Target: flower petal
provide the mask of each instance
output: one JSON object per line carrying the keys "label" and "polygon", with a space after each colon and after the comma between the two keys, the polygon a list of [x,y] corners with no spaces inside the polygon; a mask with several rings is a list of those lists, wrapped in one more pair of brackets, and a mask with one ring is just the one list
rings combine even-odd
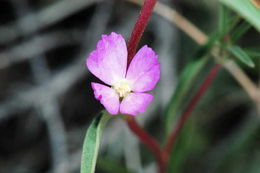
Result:
{"label": "flower petal", "polygon": [[107,84],[111,85],[115,84],[118,80],[125,78],[127,62],[127,49],[125,41],[122,35],[113,32],[109,35],[102,35],[102,39],[98,42],[96,50],[92,51],[86,61],[86,64],[91,73],[92,73],[98,78]]}
{"label": "flower petal", "polygon": [[139,113],[144,113],[146,110],[147,105],[150,104],[153,98],[153,95],[146,93],[129,93],[122,101],[120,107],[120,112],[123,114],[133,115],[137,115]]}
{"label": "flower petal", "polygon": [[126,78],[131,81],[132,81],[132,90],[136,92],[142,92],[149,91],[153,89],[157,83],[160,77],[160,64],[157,59],[158,59],[158,57],[154,51],[150,48],[147,46],[143,46],[137,53],[132,60],[128,69]]}
{"label": "flower petal", "polygon": [[107,111],[111,114],[118,114],[119,108],[119,97],[117,93],[111,88],[104,85],[92,82],[91,85],[94,91],[95,98],[98,100],[100,100],[101,104],[103,104]]}

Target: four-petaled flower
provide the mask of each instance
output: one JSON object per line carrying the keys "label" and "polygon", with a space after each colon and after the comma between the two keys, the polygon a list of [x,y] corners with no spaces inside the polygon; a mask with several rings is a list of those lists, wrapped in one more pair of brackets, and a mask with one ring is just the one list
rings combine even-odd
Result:
{"label": "four-petaled flower", "polygon": [[109,86],[104,85],[92,82],[91,84],[94,91],[95,98],[99,100],[110,114],[118,114],[119,112],[123,114],[134,115],[145,112],[147,105],[153,100],[153,95],[144,92],[152,90],[157,83],[160,77],[160,64],[157,59],[159,58],[152,49],[147,46],[143,46],[135,55],[127,70],[127,56],[128,56],[126,43],[122,35],[118,34],[112,32],[110,35],[102,35],[102,39],[98,42],[96,50],[92,51],[86,61],[87,66],[90,72]]}

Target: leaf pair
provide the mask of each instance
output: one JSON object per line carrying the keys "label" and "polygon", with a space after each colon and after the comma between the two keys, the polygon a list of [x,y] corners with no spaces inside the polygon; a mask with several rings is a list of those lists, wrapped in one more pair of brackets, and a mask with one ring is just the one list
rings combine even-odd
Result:
{"label": "leaf pair", "polygon": [[[218,32],[220,36],[220,42],[223,46],[222,45],[222,49],[227,50],[232,55],[243,63],[250,67],[254,67],[255,65],[254,63],[249,56],[243,49],[236,45],[235,44],[239,39],[251,26],[248,22],[244,21],[240,24],[238,24],[240,19],[236,16],[230,17],[231,15],[230,10],[225,6],[221,4],[220,6],[220,10],[219,27]],[[245,1],[241,2],[238,0],[231,0],[227,2],[224,0],[221,1],[226,5],[231,8],[234,8],[238,6],[238,4],[242,4],[246,2]],[[239,12],[242,16],[244,8],[241,12],[239,10]],[[259,14],[259,19],[260,17],[260,12]],[[232,1],[232,3],[229,2]]]}

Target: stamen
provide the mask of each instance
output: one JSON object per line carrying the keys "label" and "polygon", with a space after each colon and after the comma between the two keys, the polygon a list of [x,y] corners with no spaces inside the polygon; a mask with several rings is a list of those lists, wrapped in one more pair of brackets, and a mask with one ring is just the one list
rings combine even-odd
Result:
{"label": "stamen", "polygon": [[122,98],[126,96],[127,94],[131,92],[130,82],[128,80],[124,79],[120,81],[118,83],[112,87],[118,94],[120,98]]}

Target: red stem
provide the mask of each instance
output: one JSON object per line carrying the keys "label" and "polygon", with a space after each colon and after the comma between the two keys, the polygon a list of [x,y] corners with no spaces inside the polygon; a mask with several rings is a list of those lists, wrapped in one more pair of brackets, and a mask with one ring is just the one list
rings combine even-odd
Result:
{"label": "red stem", "polygon": [[[129,67],[129,65],[134,56],[135,55],[138,44],[145,29],[157,0],[145,0],[144,4],[141,10],[140,14],[134,27],[131,34],[130,39],[129,39],[127,48],[128,50],[128,61],[127,63]],[[158,165],[158,171],[159,173],[163,173],[165,172],[166,164],[163,152],[158,144],[154,138],[149,135],[143,128],[139,126],[134,117],[130,117],[126,119],[128,126],[132,131],[139,139],[141,141],[149,148],[154,155],[157,161]]]}
{"label": "red stem", "polygon": [[131,34],[130,38],[128,42],[128,65],[129,65],[136,52],[137,47],[143,33],[145,29],[150,17],[157,0],[145,0],[144,4],[141,10],[140,14],[134,27]]}
{"label": "red stem", "polygon": [[[173,146],[175,143],[177,137],[185,123],[188,118],[196,105],[197,105],[201,98],[205,93],[209,87],[213,80],[216,76],[217,73],[220,69],[221,65],[219,64],[215,64],[206,78],[196,93],[193,97],[184,111],[180,117],[175,128],[173,129],[172,133],[168,139],[164,148],[165,153],[168,155],[171,153]],[[168,156],[167,157],[168,160]]]}
{"label": "red stem", "polygon": [[[222,65],[216,64],[211,71],[195,95],[191,100],[189,104],[181,116],[177,124],[167,142],[163,150],[162,150],[158,144],[143,128],[139,126],[134,117],[130,117],[126,120],[129,128],[139,139],[141,141],[149,148],[154,155],[157,161],[158,165],[158,173],[164,173],[166,170],[166,166],[168,159],[170,153],[178,135],[192,111],[208,88],[215,77],[221,66]],[[134,56],[136,52],[137,47],[142,35],[151,15],[153,9],[157,1],[158,0],[145,0],[144,4],[142,8],[139,16],[131,34],[130,38],[128,42],[128,65],[129,65]]]}
{"label": "red stem", "polygon": [[166,160],[160,147],[156,140],[153,139],[147,132],[143,130],[143,128],[139,126],[134,117],[129,117],[128,116],[127,121],[128,126],[132,131],[139,139],[143,144],[147,146],[154,155],[157,161],[158,165],[158,171],[159,173],[163,173],[165,172]]}
{"label": "red stem", "polygon": [[[129,66],[130,63],[134,56],[135,55],[138,44],[145,29],[157,0],[145,0],[144,4],[142,8],[139,16],[135,25],[133,29],[129,40],[127,50],[128,48],[128,60],[127,65]],[[127,122],[128,126],[132,131],[139,139],[141,141],[149,148],[154,155],[157,161],[158,165],[158,172],[160,173],[164,173],[166,168],[166,161],[164,152],[163,152],[158,144],[143,128],[139,126],[134,117],[129,117],[128,119],[127,117]]]}

